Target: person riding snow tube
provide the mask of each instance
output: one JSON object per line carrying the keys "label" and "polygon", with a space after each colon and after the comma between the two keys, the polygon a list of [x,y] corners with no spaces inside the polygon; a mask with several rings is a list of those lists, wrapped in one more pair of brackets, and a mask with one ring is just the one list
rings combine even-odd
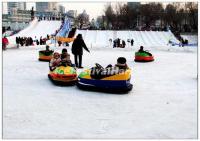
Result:
{"label": "person riding snow tube", "polygon": [[85,90],[89,90],[100,91],[111,93],[126,93],[131,90],[132,90],[132,84],[130,83],[131,75],[131,70],[130,68],[124,69],[116,65],[113,68],[112,65],[109,65],[105,68],[104,68],[100,65],[96,63],[96,67],[94,67],[90,69],[88,69],[80,73],[80,74],[78,77],[78,82],[77,84],[78,88]]}
{"label": "person riding snow tube", "polygon": [[138,52],[135,53],[135,60],[133,61],[138,62],[147,62],[154,61],[154,56],[153,58],[152,54],[147,51],[145,51],[143,50],[143,46],[141,46]]}
{"label": "person riding snow tube", "polygon": [[77,81],[77,76],[76,69],[74,67],[68,66],[61,66],[63,65],[59,66],[53,70],[49,72],[48,76],[51,81],[56,85],[74,85]]}
{"label": "person riding snow tube", "polygon": [[45,61],[49,62],[51,59],[54,51],[53,50],[49,50],[49,46],[46,46],[46,50],[43,50],[39,51],[39,61]]}

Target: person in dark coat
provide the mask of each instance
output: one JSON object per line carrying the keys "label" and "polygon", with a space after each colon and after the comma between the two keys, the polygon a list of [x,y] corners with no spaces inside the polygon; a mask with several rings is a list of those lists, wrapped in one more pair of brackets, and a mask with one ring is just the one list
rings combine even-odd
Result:
{"label": "person in dark coat", "polygon": [[33,44],[33,40],[30,36],[30,44],[32,47]]}
{"label": "person in dark coat", "polygon": [[75,34],[76,30],[76,28],[71,28],[73,29],[69,32],[68,37],[69,38],[73,38]]}
{"label": "person in dark coat", "polygon": [[133,38],[132,40],[131,38],[131,46],[133,46],[134,42]]}
{"label": "person in dark coat", "polygon": [[17,36],[16,39],[17,48],[19,48],[19,40],[20,40]]}
{"label": "person in dark coat", "polygon": [[152,56],[152,54],[146,51],[144,51],[144,47],[142,46],[139,47],[141,48],[137,51],[142,53],[146,53],[151,56]]}
{"label": "person in dark coat", "polygon": [[[82,37],[82,34],[78,34],[72,45],[72,53],[74,56],[75,63],[76,67],[80,68],[84,68],[82,66],[82,62],[83,48],[87,51],[90,52],[85,43]],[[79,62],[78,60],[79,57]]]}
{"label": "person in dark coat", "polygon": [[122,48],[125,48],[126,44],[124,40],[122,40]]}
{"label": "person in dark coat", "polygon": [[140,52],[144,52],[144,47],[142,46],[139,47],[141,48],[137,51]]}
{"label": "person in dark coat", "polygon": [[40,42],[39,40],[41,46],[43,44],[42,35],[40,38]]}

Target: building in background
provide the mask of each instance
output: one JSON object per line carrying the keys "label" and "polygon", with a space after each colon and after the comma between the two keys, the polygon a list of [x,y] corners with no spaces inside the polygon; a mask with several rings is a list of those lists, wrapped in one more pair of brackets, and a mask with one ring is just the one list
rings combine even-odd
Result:
{"label": "building in background", "polygon": [[8,12],[5,12],[3,13],[2,18],[2,26],[5,30],[6,29],[10,30],[15,31],[23,29],[28,26],[30,21],[31,21],[31,16],[30,11],[26,10],[26,2],[4,2],[3,5],[4,7],[5,5],[4,10]]}
{"label": "building in background", "polygon": [[77,10],[69,10],[64,14],[65,18],[66,18],[70,20],[72,26],[76,25],[77,23],[76,19],[77,15]]}
{"label": "building in background", "polygon": [[54,11],[58,12],[65,13],[65,7],[61,5],[60,5],[56,2],[36,2],[36,11],[39,12],[56,12]]}
{"label": "building in background", "polygon": [[8,14],[11,14],[13,9],[18,10],[26,10],[26,3],[24,2],[7,2],[7,8]]}
{"label": "building in background", "polygon": [[61,5],[58,5],[58,11],[61,13],[65,13],[65,7]]}
{"label": "building in background", "polygon": [[39,12],[44,12],[48,11],[49,6],[48,2],[36,2],[36,11]]}
{"label": "building in background", "polygon": [[15,9],[10,10],[12,11],[11,14],[3,14],[2,17],[2,25],[5,29],[9,29],[13,31],[19,30],[23,29],[28,26],[30,21],[31,21],[31,11],[23,10]]}
{"label": "building in background", "polygon": [[66,13],[67,15],[74,18],[77,17],[77,10],[68,10]]}
{"label": "building in background", "polygon": [[61,20],[63,17],[65,12],[65,8],[64,6],[60,5],[56,2],[36,2],[36,17],[37,17],[41,20],[47,20],[45,19],[52,20]]}

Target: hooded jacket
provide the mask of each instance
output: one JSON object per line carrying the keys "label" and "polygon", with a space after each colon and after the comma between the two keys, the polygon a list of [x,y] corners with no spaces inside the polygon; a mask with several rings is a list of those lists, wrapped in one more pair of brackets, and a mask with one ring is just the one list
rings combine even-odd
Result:
{"label": "hooded jacket", "polygon": [[85,44],[84,39],[83,41],[81,34],[80,36],[78,35],[76,39],[74,41],[72,45],[72,52],[75,56],[75,54],[78,55],[82,55],[83,53],[83,47],[86,51],[90,52],[89,51],[86,45]]}

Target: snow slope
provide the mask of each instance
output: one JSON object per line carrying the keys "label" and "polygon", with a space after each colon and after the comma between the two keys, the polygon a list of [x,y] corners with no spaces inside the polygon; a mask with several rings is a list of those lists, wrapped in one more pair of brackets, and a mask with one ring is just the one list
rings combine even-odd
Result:
{"label": "snow slope", "polygon": [[[36,139],[41,138],[60,138],[108,138],[117,139],[121,138],[146,139],[197,139],[197,48],[192,48],[188,49],[176,47],[150,47],[151,51],[155,57],[155,61],[150,63],[137,63],[133,61],[134,57],[134,52],[139,49],[137,47],[121,49],[115,48],[94,47],[90,49],[91,53],[84,52],[83,61],[84,68],[90,68],[97,62],[101,64],[105,67],[108,64],[114,64],[119,56],[123,56],[127,58],[127,62],[132,71],[132,76],[131,83],[133,83],[133,89],[129,94],[123,95],[119,95],[94,92],[90,92],[79,90],[76,86],[66,87],[61,87],[53,85],[48,79],[48,62],[38,62],[38,51],[45,48],[43,45],[36,47],[20,47],[20,49],[8,49],[3,52],[3,137],[8,139],[15,138],[32,138]],[[54,50],[61,52],[62,46]],[[71,60],[73,61],[73,57],[71,53]],[[67,52],[71,52],[69,47]]]}
{"label": "snow slope", "polygon": [[[88,46],[93,46],[97,47],[102,46],[109,46],[109,39],[115,40],[113,39],[119,38],[123,40],[128,44],[127,41],[129,39],[134,39],[135,45],[138,46],[142,46],[140,45],[147,46],[167,46],[167,45],[169,41],[170,40],[174,42],[179,43],[179,42],[171,32],[157,31],[123,31],[103,30],[77,30],[76,35],[78,34],[82,34],[85,41]],[[36,18],[30,25],[30,26],[23,30],[17,34],[8,38],[8,39],[10,43],[8,47],[12,47],[16,44],[15,41],[16,36],[20,36],[23,37],[23,36],[35,38],[35,36],[36,36],[38,40],[41,36],[45,38],[47,34],[53,34],[60,27],[61,23],[60,21],[42,21],[38,22]]]}
{"label": "snow slope", "polygon": [[76,32],[76,36],[78,34],[82,34],[83,36],[83,38],[88,46],[92,46],[90,45],[97,46],[108,46],[109,42],[109,39],[115,40],[113,39],[119,38],[123,40],[128,44],[127,41],[129,39],[134,39],[135,45],[138,46],[142,46],[140,45],[147,46],[167,46],[167,45],[170,39],[171,40],[177,43],[179,43],[179,42],[171,32],[157,31],[119,31],[105,30],[101,31],[93,30],[79,30]]}
{"label": "snow slope", "polygon": [[35,35],[37,39],[40,39],[41,35],[43,38],[47,36],[47,34],[50,35],[54,33],[55,33],[56,30],[60,27],[61,23],[60,21],[42,21],[38,22],[36,18],[33,22],[32,21],[29,27],[28,25],[28,27],[17,34],[13,36],[9,37],[8,38],[10,45],[7,47],[14,47],[12,46],[16,44],[15,39],[17,39],[15,38],[19,36],[22,37],[33,37],[31,38],[35,39]]}

